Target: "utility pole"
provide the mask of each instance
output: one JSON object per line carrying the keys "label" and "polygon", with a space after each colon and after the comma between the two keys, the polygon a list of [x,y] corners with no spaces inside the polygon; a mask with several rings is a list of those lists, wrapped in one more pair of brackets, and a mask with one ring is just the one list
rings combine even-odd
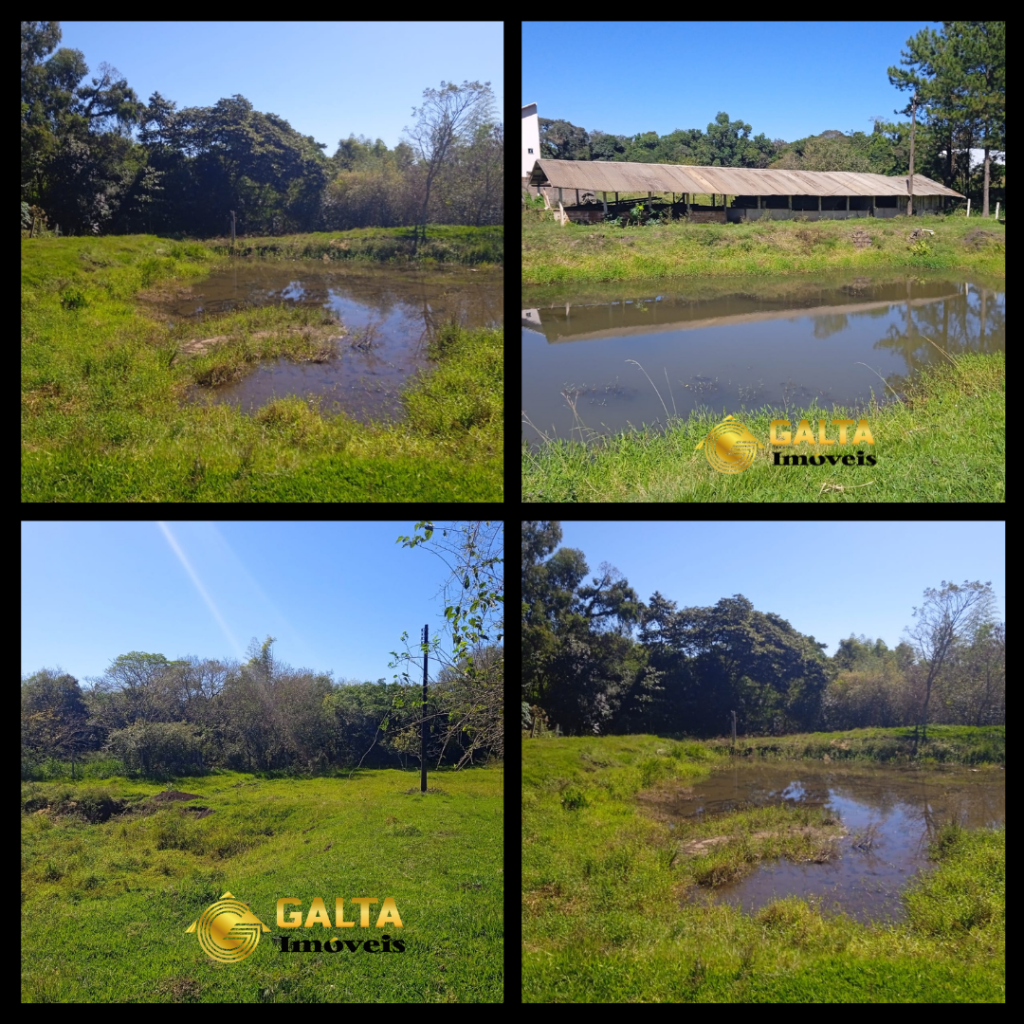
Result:
{"label": "utility pole", "polygon": [[908,210],[908,217],[912,217],[913,213],[913,187],[914,165],[914,140],[916,120],[916,106],[917,96],[916,89],[912,99],[912,127],[910,141],[910,152],[909,175],[908,183],[909,187]]}
{"label": "utility pole", "polygon": [[426,717],[427,695],[427,660],[428,626],[424,625],[422,633],[423,655],[423,704],[421,732],[421,792],[425,793],[427,788],[427,722]]}

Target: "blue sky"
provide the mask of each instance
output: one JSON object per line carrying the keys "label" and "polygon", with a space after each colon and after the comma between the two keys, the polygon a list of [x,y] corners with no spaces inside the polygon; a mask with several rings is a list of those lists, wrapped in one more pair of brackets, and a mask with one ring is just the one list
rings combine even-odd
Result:
{"label": "blue sky", "polygon": [[81,50],[93,75],[104,61],[116,67],[144,102],[155,91],[183,106],[211,106],[224,97],[241,94],[259,111],[278,114],[303,135],[312,135],[332,156],[339,140],[352,134],[380,138],[393,149],[427,87],[438,88],[441,81],[491,81],[500,115],[502,101],[503,31],[502,22],[305,22],[62,22],[62,47]]}
{"label": "blue sky", "polygon": [[835,653],[839,640],[853,634],[883,639],[890,649],[900,643],[903,628],[913,623],[912,609],[921,606],[925,588],[940,588],[941,582],[990,581],[997,598],[999,620],[1005,617],[1005,529],[1003,523],[953,522],[906,523],[841,521],[810,524],[781,518],[767,522],[607,523],[562,522],[562,546],[582,550],[593,575],[605,560],[618,569],[645,603],[656,590],[679,606],[711,606],[721,598],[743,593],[760,612],[776,612],[798,630],[828,644],[827,653]]}
{"label": "blue sky", "polygon": [[917,22],[733,23],[640,22],[605,23],[583,20],[567,23],[523,23],[523,104],[537,102],[540,117],[561,118],[586,129],[629,135],[652,130],[664,135],[678,128],[706,128],[720,110],[751,125],[753,133],[791,141],[830,129],[872,131],[874,115],[895,121],[894,109],[903,109],[908,97],[888,84],[887,67],[898,66],[906,41],[925,27],[940,28],[940,23]]}
{"label": "blue sky", "polygon": [[[275,658],[294,667],[333,672],[335,681],[393,679],[388,651],[403,649],[399,637],[406,630],[414,647],[424,623],[439,636],[445,607],[440,591],[449,574],[445,564],[424,545],[411,550],[395,542],[398,535],[412,535],[414,520],[379,523],[164,523],[27,522],[22,524],[22,674],[58,666],[81,681],[101,675],[116,656],[135,650],[173,658],[190,656],[243,660],[251,637],[276,636]],[[430,664],[431,679],[439,668]]]}

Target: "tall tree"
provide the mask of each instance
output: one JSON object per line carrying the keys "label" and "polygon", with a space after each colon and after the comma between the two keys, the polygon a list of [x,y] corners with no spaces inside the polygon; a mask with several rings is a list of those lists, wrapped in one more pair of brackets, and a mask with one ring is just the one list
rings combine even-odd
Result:
{"label": "tall tree", "polygon": [[[984,150],[983,215],[988,216],[989,172],[991,150],[1004,147],[1005,123],[1005,22],[944,22],[940,33],[928,27],[907,41],[907,49],[901,53],[901,67],[890,67],[887,72],[891,84],[918,97],[923,119],[945,138],[948,164],[946,179],[952,179],[954,150],[964,151],[969,165],[972,140],[977,137]],[[909,106],[898,113],[909,113]]]}
{"label": "tall tree", "polygon": [[971,642],[980,628],[993,620],[994,597],[990,583],[968,582],[959,585],[942,581],[941,589],[929,588],[924,591],[924,604],[912,611],[917,621],[906,632],[925,668],[924,693],[915,725],[915,748],[919,728],[925,736],[933,686],[958,644]]}
{"label": "tall tree", "polygon": [[547,159],[574,160],[590,160],[590,137],[586,130],[561,119],[538,118],[541,147],[540,157]]}
{"label": "tall tree", "polygon": [[414,243],[414,251],[420,239],[426,239],[426,228],[431,189],[457,144],[469,144],[480,125],[492,120],[493,96],[489,83],[463,81],[462,86],[442,81],[439,89],[427,88],[423,94],[424,104],[412,110],[417,122],[404,130],[412,142],[425,170],[423,202]]}
{"label": "tall tree", "polygon": [[983,216],[989,215],[990,158],[992,150],[1004,148],[1005,124],[1005,22],[952,22],[946,28],[952,36],[947,51],[951,72],[955,77],[968,120],[978,126],[979,139],[984,151]]}

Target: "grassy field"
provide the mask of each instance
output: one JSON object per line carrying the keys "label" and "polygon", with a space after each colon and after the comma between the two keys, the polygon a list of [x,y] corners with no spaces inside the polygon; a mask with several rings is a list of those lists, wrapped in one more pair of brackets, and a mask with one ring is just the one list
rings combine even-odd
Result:
{"label": "grassy field", "polygon": [[[994,220],[939,216],[915,217],[911,226],[905,219],[857,219],[845,221],[761,221],[739,224],[685,224],[621,228],[600,224],[556,224],[549,214],[542,218],[529,210],[522,222],[522,283],[589,282],[708,275],[744,275],[771,276],[841,270],[880,270],[899,268],[970,271],[1005,275],[1005,228]],[[917,228],[935,233],[912,241],[909,236]],[[854,241],[868,237],[868,244]]]}
{"label": "grassy field", "polygon": [[[123,779],[77,783],[22,783],[22,1000],[32,1002],[491,1002],[502,1000],[502,770],[495,767],[431,774],[427,795],[419,793],[419,772],[361,771],[355,777],[273,780],[230,772],[177,780],[172,788],[198,797],[189,801],[159,801],[164,785]],[[244,902],[271,931],[244,962],[223,965],[209,958],[186,928],[227,890]],[[281,929],[276,924],[276,901],[283,897],[299,898],[304,916],[318,896],[333,916],[337,896],[358,915],[354,897],[384,898],[394,898],[403,928],[368,927],[339,928]],[[405,952],[369,956],[364,950],[283,955],[274,937],[285,934],[291,939],[403,939]]]}
{"label": "grassy field", "polygon": [[[588,425],[578,422],[583,441],[543,436],[541,448],[532,450],[524,439],[521,451],[523,502],[686,501],[921,502],[1005,500],[1005,361],[1002,354],[968,354],[926,370],[902,400],[864,412],[822,408],[790,409],[785,417],[769,409],[736,415],[764,447],[748,470],[729,475],[713,469],[697,445],[726,414],[703,410],[682,421],[667,415],[668,428],[642,428],[610,436],[588,435]],[[787,417],[795,428],[800,419],[807,419],[816,433],[818,419],[859,419],[866,415],[875,443],[858,447],[876,457],[877,465],[774,466],[773,451],[786,455],[820,455],[821,445],[773,446],[769,444],[769,421]],[[831,446],[825,454],[854,453],[855,449]]]}
{"label": "grassy field", "polygon": [[[217,383],[252,371],[261,359],[280,355],[300,362],[324,359],[324,337],[339,330],[324,323],[321,311],[262,308],[208,320],[211,332],[226,339],[204,354],[188,351],[182,330],[146,316],[135,303],[137,292],[160,283],[195,280],[228,262],[216,246],[144,236],[26,239],[22,243],[22,500],[27,502],[100,501],[409,501],[413,500],[500,501],[502,496],[503,331],[448,326],[437,340],[434,369],[411,379],[402,397],[406,417],[398,424],[359,424],[343,415],[329,416],[301,399],[281,399],[248,416],[227,406],[190,404],[183,399],[191,385]],[[452,229],[482,232],[474,250],[461,253],[471,262],[494,254],[492,229]],[[299,253],[298,238],[272,240]],[[352,247],[370,259],[358,237]],[[459,247],[452,241],[448,258],[454,259]],[[344,243],[346,233],[329,236]]]}
{"label": "grassy field", "polygon": [[735,833],[735,841],[706,855],[678,858],[678,840],[699,841],[710,825],[693,824],[671,834],[666,824],[643,812],[637,796],[651,787],[677,782],[686,786],[728,761],[715,745],[645,736],[527,740],[523,745],[523,961],[525,1002],[972,1002],[1005,1000],[1005,858],[1003,829],[968,833],[952,825],[941,830],[933,853],[938,866],[904,891],[907,922],[896,925],[861,924],[844,915],[823,913],[818,903],[792,898],[774,901],[752,915],[707,899],[682,900],[696,886],[713,887],[768,857],[826,861],[835,821],[811,810],[772,808],[742,811],[715,820],[713,828]]}

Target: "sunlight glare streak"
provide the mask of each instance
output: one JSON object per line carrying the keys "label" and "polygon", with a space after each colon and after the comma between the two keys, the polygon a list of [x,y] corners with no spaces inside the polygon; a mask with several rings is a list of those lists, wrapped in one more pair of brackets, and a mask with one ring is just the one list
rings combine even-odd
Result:
{"label": "sunlight glare streak", "polygon": [[[232,546],[218,529],[215,523],[207,522],[207,526],[221,547],[222,553],[232,560],[236,577],[245,580],[247,585],[269,608],[275,620],[273,631],[282,638],[282,645],[287,641],[299,647],[306,665],[314,664],[315,656],[306,643],[304,635],[299,632],[259,584]],[[277,632],[283,627],[283,632]]]}
{"label": "sunlight glare streak", "polygon": [[165,522],[157,521],[159,527],[212,614],[220,626],[225,636],[235,651],[239,660],[244,660],[244,654],[238,642],[229,629],[219,611],[206,591],[202,583]]}

